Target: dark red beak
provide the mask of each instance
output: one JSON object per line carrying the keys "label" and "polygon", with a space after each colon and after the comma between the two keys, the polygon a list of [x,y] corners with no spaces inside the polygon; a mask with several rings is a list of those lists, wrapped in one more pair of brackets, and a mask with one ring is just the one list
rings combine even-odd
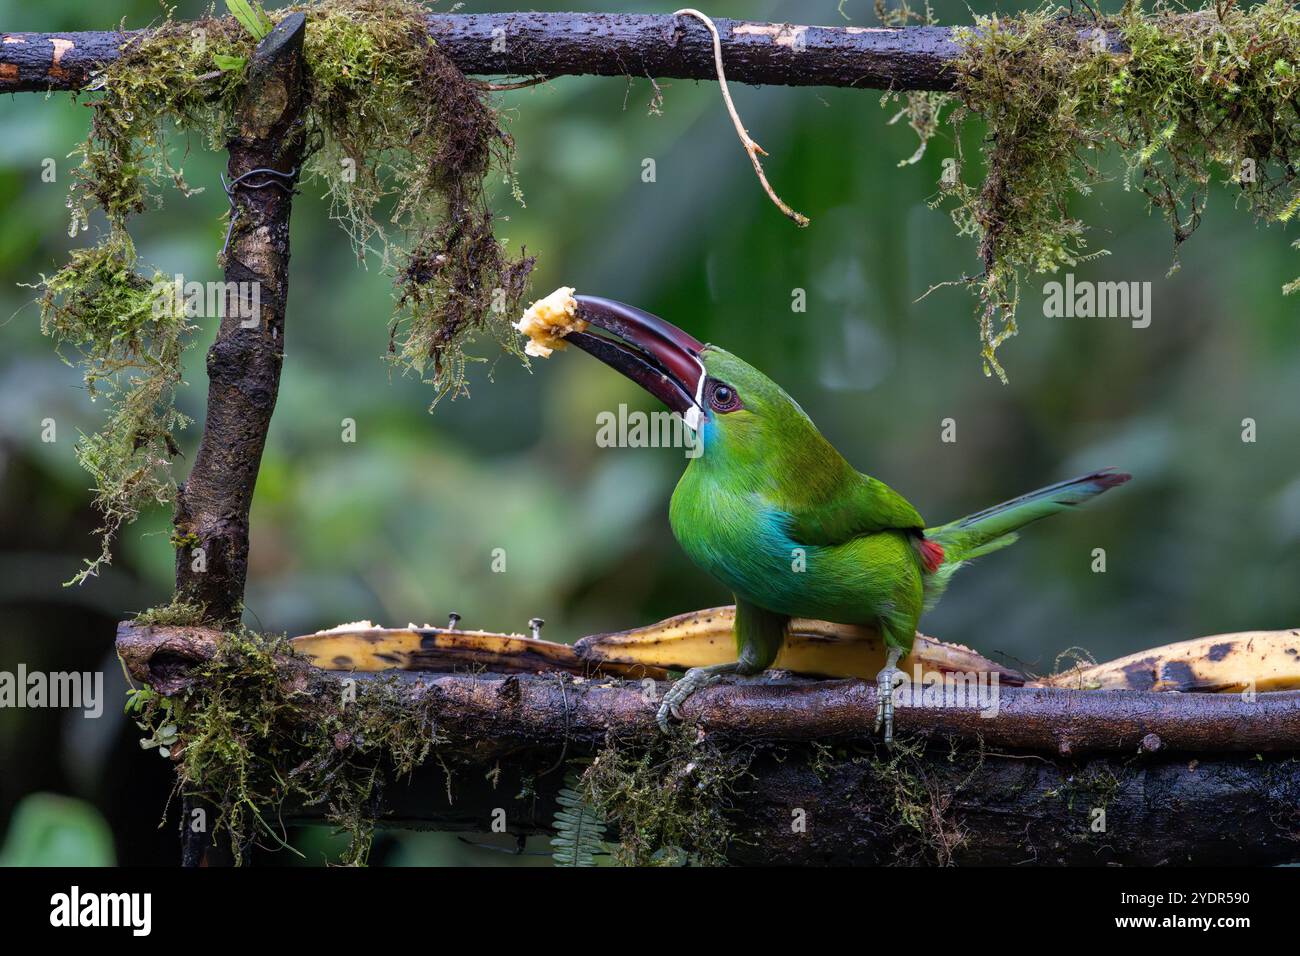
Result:
{"label": "dark red beak", "polygon": [[579,317],[608,335],[572,331],[565,339],[631,379],[683,417],[692,428],[696,428],[703,413],[700,404],[705,372],[700,356],[704,344],[661,318],[629,305],[605,298],[581,295],[576,296]]}

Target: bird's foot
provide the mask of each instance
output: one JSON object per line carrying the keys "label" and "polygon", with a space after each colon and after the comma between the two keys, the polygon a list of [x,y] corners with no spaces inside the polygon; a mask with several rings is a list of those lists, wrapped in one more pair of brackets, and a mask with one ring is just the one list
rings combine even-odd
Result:
{"label": "bird's foot", "polygon": [[737,672],[737,663],[691,668],[677,681],[666,692],[657,711],[656,720],[661,731],[666,734],[670,732],[669,717],[679,720],[684,720],[680,708],[684,701],[697,691],[714,683],[724,676]]}
{"label": "bird's foot", "polygon": [[894,716],[895,707],[894,698],[894,690],[904,674],[896,665],[900,653],[891,648],[885,666],[877,675],[878,704],[874,730],[877,734],[883,729],[883,742],[887,745],[893,745]]}

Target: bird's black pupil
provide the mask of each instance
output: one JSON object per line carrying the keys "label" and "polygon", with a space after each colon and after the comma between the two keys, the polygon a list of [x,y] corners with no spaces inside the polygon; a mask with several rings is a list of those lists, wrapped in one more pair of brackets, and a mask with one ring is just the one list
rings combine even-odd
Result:
{"label": "bird's black pupil", "polygon": [[716,395],[719,402],[726,404],[731,399],[731,390],[724,386],[717,388]]}

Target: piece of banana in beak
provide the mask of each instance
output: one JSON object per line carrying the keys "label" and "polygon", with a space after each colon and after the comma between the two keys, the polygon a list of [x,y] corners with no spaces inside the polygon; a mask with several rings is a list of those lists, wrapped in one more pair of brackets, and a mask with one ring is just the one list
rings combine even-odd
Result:
{"label": "piece of banana in beak", "polygon": [[577,317],[577,304],[573,287],[560,287],[547,296],[532,303],[513,327],[528,338],[525,348],[526,355],[542,358],[549,357],[554,350],[566,348],[562,338],[572,332],[581,332],[587,330],[588,322]]}

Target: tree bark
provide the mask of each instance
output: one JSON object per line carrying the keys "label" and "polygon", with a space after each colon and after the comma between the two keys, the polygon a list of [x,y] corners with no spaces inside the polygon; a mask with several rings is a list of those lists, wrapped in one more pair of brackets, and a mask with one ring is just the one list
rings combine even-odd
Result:
{"label": "tree bark", "polygon": [[[176,552],[176,599],[203,606],[206,619],[218,625],[235,624],[241,616],[248,560],[250,508],[276,398],[283,359],[284,325],[288,291],[289,227],[293,188],[306,145],[302,114],[306,103],[303,48],[305,16],[296,13],[284,19],[258,46],[249,64],[249,83],[235,118],[239,133],[227,143],[232,217],[224,264],[224,312],[207,358],[209,393],[203,434],[190,476],[178,487],[174,524],[179,546]],[[182,867],[230,864],[230,846],[192,824],[195,811],[214,821],[216,811],[199,797],[190,797],[182,803]],[[241,184],[240,178],[260,168],[285,172],[284,178],[257,173]]]}
{"label": "tree bark", "polygon": [[[1020,753],[978,752],[969,744],[936,743],[902,769],[920,788],[905,817],[896,784],[870,757],[887,761],[890,756],[872,744],[846,758],[811,761],[807,750],[770,743],[757,752],[727,814],[735,827],[726,859],[735,865],[818,865],[1269,866],[1300,861],[1300,764],[1292,757],[1234,755],[1128,758],[1097,756],[1082,761]],[[555,761],[550,750],[535,755],[523,752],[498,765],[487,762],[448,778],[437,764],[421,767],[403,787],[389,787],[380,826],[488,834],[494,809],[504,808],[511,835],[549,835],[564,774],[537,776],[530,769]],[[299,808],[287,817],[302,823],[324,823],[319,808]],[[528,804],[512,800],[526,784],[534,796]],[[796,811],[804,811],[805,830],[793,829]],[[499,766],[502,771],[494,786],[483,775]]]}
{"label": "tree bark", "polygon": [[[684,708],[700,739],[753,753],[752,762],[728,812],[735,830],[728,856],[734,863],[978,863],[1273,864],[1300,859],[1300,692],[1259,694],[1252,702],[1237,695],[1001,688],[999,715],[983,719],[968,709],[923,706],[899,709],[896,724],[906,751],[886,751],[871,732],[877,698],[871,681],[795,679],[778,684],[745,681],[703,689]],[[389,672],[384,677],[401,681],[412,708],[430,705],[439,739],[436,759],[386,794],[380,824],[487,833],[495,810],[505,808],[511,834],[548,833],[564,774],[552,771],[562,759],[593,755],[613,739],[622,743],[655,740],[654,706],[644,695],[644,682],[575,679],[573,675]],[[193,686],[192,668],[212,655],[220,633],[204,628],[158,628],[121,624],[117,648],[132,675],[171,695]],[[340,681],[377,676],[318,670],[299,658],[285,658],[283,680],[327,699],[340,697]],[[320,822],[320,808],[287,808],[293,819]],[[807,827],[791,827],[800,810]],[[526,784],[533,797],[515,800]]]}
{"label": "tree bark", "polygon": [[241,614],[248,559],[248,515],[277,394],[284,352],[285,311],[288,291],[289,229],[293,185],[304,154],[305,136],[302,114],[306,101],[303,54],[305,16],[296,13],[283,20],[260,44],[250,62],[248,87],[236,116],[239,132],[228,144],[228,172],[232,184],[256,169],[275,169],[285,176],[257,173],[232,187],[231,236],[224,263],[225,313],[207,357],[209,390],[204,430],[192,471],[178,490],[174,524],[180,545],[176,555],[177,598],[204,607],[207,619],[219,625],[237,623]]}
{"label": "tree bark", "polygon": [[[514,13],[429,15],[429,30],[441,49],[467,75],[594,75],[716,80],[711,34],[694,18],[660,14]],[[824,27],[766,23],[716,18],[723,45],[724,63],[729,81],[753,84],[940,90],[951,89],[953,78],[947,67],[961,50],[953,27]],[[79,90],[139,32],[5,33],[0,44],[0,92]]]}

